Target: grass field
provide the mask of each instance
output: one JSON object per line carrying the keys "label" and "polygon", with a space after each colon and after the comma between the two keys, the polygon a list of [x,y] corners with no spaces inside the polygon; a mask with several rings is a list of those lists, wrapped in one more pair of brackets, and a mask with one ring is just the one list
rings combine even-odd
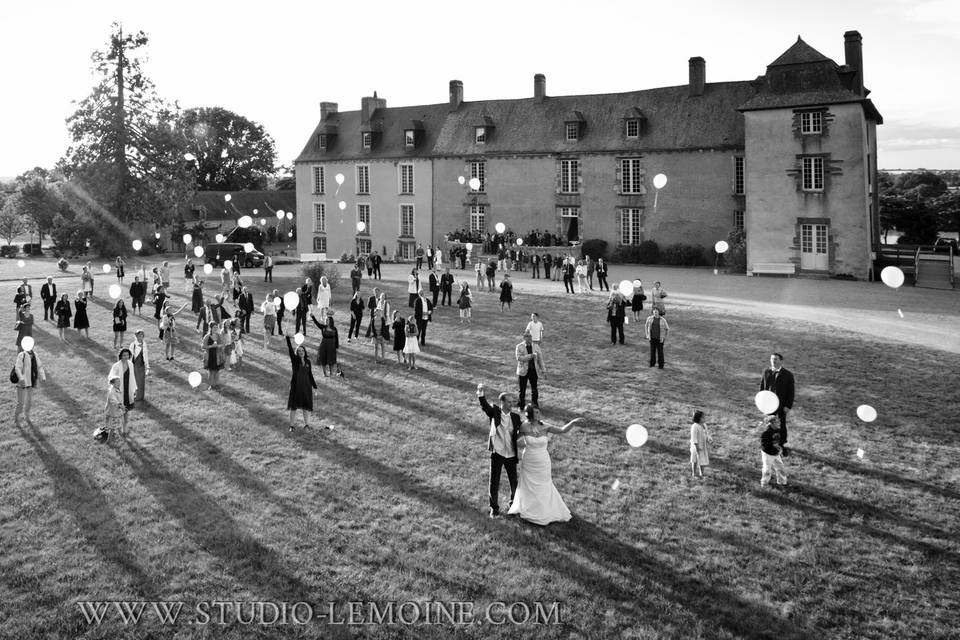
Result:
{"label": "grass field", "polygon": [[[147,327],[154,362],[145,407],[131,415],[132,437],[116,447],[95,445],[89,434],[101,423],[107,371],[113,360],[107,301],[91,304],[91,339],[60,347],[54,327],[39,320],[34,335],[49,379],[35,398],[32,425],[7,419],[0,440],[0,597],[0,637],[125,638],[169,637],[652,638],[948,638],[956,636],[960,574],[958,436],[960,354],[950,349],[883,339],[850,322],[848,329],[786,314],[761,315],[748,305],[718,305],[669,287],[667,369],[648,369],[640,326],[627,325],[627,346],[610,346],[601,296],[568,296],[521,279],[513,311],[501,314],[494,294],[475,293],[474,325],[459,326],[454,309],[436,312],[419,372],[373,362],[372,346],[345,345],[340,352],[347,379],[319,378],[313,424],[335,427],[288,433],[285,407],[290,365],[280,341],[266,354],[250,340],[243,370],[224,374],[221,393],[191,390],[185,378],[200,365],[194,348],[182,343],[175,363],[165,362],[150,317],[130,324]],[[572,522],[540,528],[512,518],[486,518],[486,423],[473,392],[484,381],[489,395],[516,388],[512,350],[533,308],[544,318],[547,377],[540,390],[545,420],[558,423],[583,415],[585,425],[550,443],[555,484],[574,514]],[[760,371],[772,349],[782,351],[799,381],[786,489],[761,489],[755,392]],[[344,621],[347,602],[473,602],[475,624],[347,625],[320,618],[331,600]],[[268,626],[197,620],[195,604],[210,601],[305,601],[316,607],[312,623]],[[101,625],[88,623],[76,603],[87,601],[184,601],[185,609],[177,623],[163,626],[148,609],[138,625],[124,625],[111,609]],[[704,408],[714,439],[707,479],[689,479],[687,440],[692,409]],[[560,604],[546,624],[495,624],[483,615],[491,602]],[[877,284],[843,283],[850,309],[883,293]],[[650,442],[631,450],[623,437],[627,425],[639,422],[650,430]],[[398,267],[382,282],[393,305],[406,302]],[[333,296],[342,337],[346,332],[348,290]],[[856,405],[875,405],[880,417],[869,425],[856,420]],[[0,348],[3,363],[14,361],[13,333],[8,330]],[[284,292],[296,283],[291,266],[275,284]],[[2,415],[13,415],[13,388],[0,401]],[[930,312],[955,322],[951,302]],[[771,286],[739,277],[732,287]],[[315,353],[318,332],[310,330],[307,343]],[[944,344],[957,339],[945,326]],[[13,298],[10,282],[0,292]]]}

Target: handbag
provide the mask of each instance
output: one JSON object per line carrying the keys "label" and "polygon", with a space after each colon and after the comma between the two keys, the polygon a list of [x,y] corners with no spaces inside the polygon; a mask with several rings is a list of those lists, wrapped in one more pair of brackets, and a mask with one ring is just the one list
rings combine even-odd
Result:
{"label": "handbag", "polygon": [[17,384],[19,383],[19,379],[15,366],[11,369],[10,376],[10,382],[13,384]]}

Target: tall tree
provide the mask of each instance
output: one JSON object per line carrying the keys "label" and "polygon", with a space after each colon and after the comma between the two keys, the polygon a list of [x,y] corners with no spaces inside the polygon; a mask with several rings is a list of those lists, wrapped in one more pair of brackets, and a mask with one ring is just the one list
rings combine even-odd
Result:
{"label": "tall tree", "polygon": [[188,109],[184,112],[179,125],[187,141],[188,159],[195,164],[198,190],[254,190],[267,188],[269,178],[273,175],[276,156],[274,142],[261,125],[221,107]]}
{"label": "tall tree", "polygon": [[158,97],[151,81],[142,72],[140,60],[144,56],[148,38],[142,31],[125,35],[120,25],[114,23],[107,49],[92,53],[94,72],[100,76],[100,81],[66,121],[72,143],[58,166],[68,180],[65,191],[87,210],[82,214],[98,222],[93,228],[100,230],[92,240],[98,244],[98,249],[113,251],[127,242],[133,224],[139,221],[164,223],[172,218],[178,207],[192,196],[192,177],[183,159],[186,141],[177,128],[177,108]]}
{"label": "tall tree", "polygon": [[21,197],[19,193],[15,193],[4,200],[5,202],[0,203],[0,237],[7,241],[8,246],[12,243],[15,238],[29,229],[29,222],[20,212],[20,208],[17,201]]}
{"label": "tall tree", "polygon": [[44,168],[36,167],[16,177],[16,197],[13,201],[18,214],[28,219],[36,227],[42,241],[43,234],[49,233],[54,223],[54,219],[57,209],[56,196],[51,191],[51,186],[55,181],[56,177]]}

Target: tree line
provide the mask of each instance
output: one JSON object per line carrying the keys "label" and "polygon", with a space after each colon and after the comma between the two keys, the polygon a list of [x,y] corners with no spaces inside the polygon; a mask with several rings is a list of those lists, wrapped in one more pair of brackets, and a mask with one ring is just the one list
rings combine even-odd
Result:
{"label": "tree line", "polygon": [[881,171],[878,178],[881,234],[885,243],[890,230],[900,233],[899,243],[929,245],[934,243],[941,232],[960,232],[960,171],[942,171],[936,172],[920,170],[896,175]]}

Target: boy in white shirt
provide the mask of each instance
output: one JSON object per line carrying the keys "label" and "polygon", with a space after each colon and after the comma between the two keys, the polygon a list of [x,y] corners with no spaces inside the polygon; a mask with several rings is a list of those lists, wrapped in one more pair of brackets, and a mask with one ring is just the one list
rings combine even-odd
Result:
{"label": "boy in white shirt", "polygon": [[526,327],[525,331],[530,333],[534,344],[540,345],[542,340],[543,332],[543,325],[539,318],[538,313],[535,312],[531,313],[531,319]]}

